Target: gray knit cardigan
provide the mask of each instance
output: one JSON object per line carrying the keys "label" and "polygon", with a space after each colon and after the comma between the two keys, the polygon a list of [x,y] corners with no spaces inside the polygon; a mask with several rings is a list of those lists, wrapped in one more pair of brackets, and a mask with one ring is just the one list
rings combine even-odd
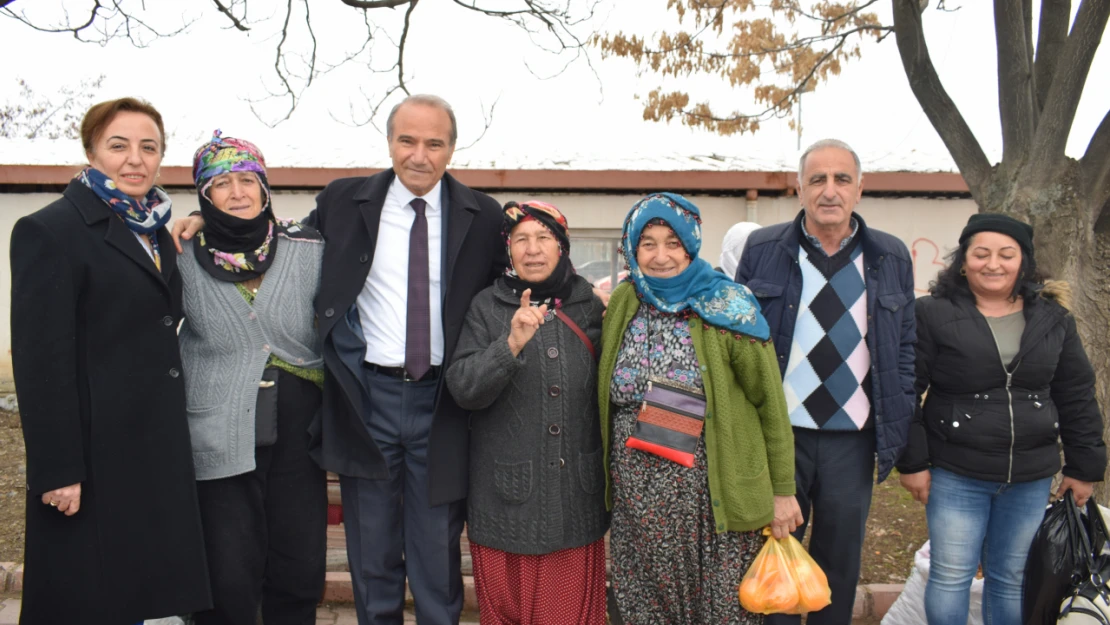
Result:
{"label": "gray knit cardigan", "polygon": [[[596,389],[597,366],[583,342],[566,324],[551,314],[516,358],[507,345],[511,319],[520,305],[520,297],[499,281],[474,297],[445,382],[459,406],[472,411],[471,421],[468,510],[468,535],[471,542],[517,554],[542,554],[589,544],[602,537],[609,526],[603,492],[605,484]],[[582,328],[596,347],[600,339],[603,307],[586,280],[576,275],[572,294],[561,309]]]}
{"label": "gray knit cardigan", "polygon": [[262,372],[271,353],[294,366],[309,368],[322,368],[313,304],[318,289],[324,241],[292,239],[281,233],[276,253],[252,305],[248,304],[234,283],[217,280],[197,264],[193,245],[187,244],[177,265],[183,276],[184,319],[179,335],[187,399],[187,411],[197,480],[217,479],[245,473],[255,468],[254,413]]}

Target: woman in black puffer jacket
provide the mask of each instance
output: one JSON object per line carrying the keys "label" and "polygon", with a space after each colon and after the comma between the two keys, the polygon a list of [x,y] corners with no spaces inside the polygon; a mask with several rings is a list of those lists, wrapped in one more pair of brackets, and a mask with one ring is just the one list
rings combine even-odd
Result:
{"label": "woman in black puffer jacket", "polygon": [[1070,292],[1066,283],[1042,280],[1035,267],[1032,227],[1002,214],[973,214],[947,267],[931,286],[931,294],[916,301],[917,331],[916,392],[926,399],[915,415],[908,447],[898,465],[903,486],[926,505],[931,545],[930,575],[926,591],[926,614],[930,625],[966,624],[970,584],[981,562],[985,577],[983,616],[987,623],[1021,623],[1022,581],[1029,546],[1042,518],[1053,475],[1060,470],[1059,440],[1064,444],[1064,479],[1058,495],[1070,490],[1081,507],[1091,495],[1094,482],[1101,481],[1106,463],[1101,413],[1095,397],[1095,377],[1067,307]]}

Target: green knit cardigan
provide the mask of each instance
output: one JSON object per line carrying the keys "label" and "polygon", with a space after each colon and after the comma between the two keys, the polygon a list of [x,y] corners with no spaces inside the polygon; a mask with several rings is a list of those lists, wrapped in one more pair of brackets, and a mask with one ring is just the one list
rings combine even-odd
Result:
{"label": "green knit cardigan", "polygon": [[[774,515],[774,495],[795,495],[793,437],[774,348],[770,343],[705,324],[697,315],[689,317],[690,333],[701,372],[707,403],[704,432],[708,462],[709,488],[717,531],[751,531],[770,524]],[[626,282],[617,287],[612,294],[604,321],[598,379],[601,426],[605,465],[607,507],[612,510],[610,463],[611,428],[610,419],[610,385],[624,333],[640,306],[633,286]]]}

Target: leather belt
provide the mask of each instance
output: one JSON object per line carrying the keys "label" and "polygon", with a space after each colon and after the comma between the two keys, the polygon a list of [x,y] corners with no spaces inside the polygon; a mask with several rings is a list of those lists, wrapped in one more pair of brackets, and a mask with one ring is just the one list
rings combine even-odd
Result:
{"label": "leather belt", "polygon": [[[407,382],[412,382],[417,381],[410,376],[403,366],[390,367],[367,362],[363,362],[363,367],[373,372],[391,377],[400,379]],[[425,374],[419,381],[437,380],[440,377],[442,366],[431,366]]]}

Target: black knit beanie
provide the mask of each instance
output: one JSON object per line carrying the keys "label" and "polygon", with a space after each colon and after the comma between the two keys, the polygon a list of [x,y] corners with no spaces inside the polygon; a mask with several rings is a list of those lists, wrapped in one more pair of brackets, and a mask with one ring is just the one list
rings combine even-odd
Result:
{"label": "black knit beanie", "polygon": [[959,240],[960,244],[975,234],[982,232],[997,232],[1011,237],[1017,241],[1024,255],[1032,261],[1034,257],[1034,249],[1033,240],[1034,232],[1032,226],[1028,224],[1003,214],[995,213],[976,213],[971,216],[961,234]]}

